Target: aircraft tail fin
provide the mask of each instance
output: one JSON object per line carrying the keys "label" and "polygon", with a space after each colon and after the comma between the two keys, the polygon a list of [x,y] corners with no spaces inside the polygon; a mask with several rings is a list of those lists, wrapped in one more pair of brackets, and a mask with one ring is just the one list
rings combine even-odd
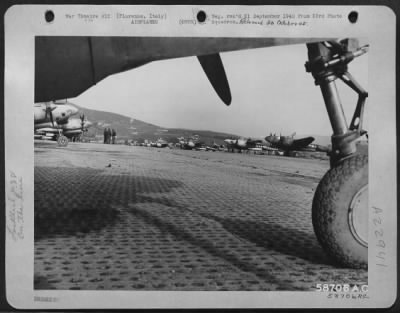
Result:
{"label": "aircraft tail fin", "polygon": [[232,99],[229,85],[224,68],[220,55],[218,54],[212,54],[208,55],[198,56],[198,59],[202,67],[214,89],[223,102],[227,105],[230,105]]}

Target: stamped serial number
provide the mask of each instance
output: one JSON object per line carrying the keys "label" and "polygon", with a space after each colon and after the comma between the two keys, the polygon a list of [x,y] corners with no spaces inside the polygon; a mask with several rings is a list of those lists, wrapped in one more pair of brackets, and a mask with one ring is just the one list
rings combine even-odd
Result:
{"label": "stamped serial number", "polygon": [[320,292],[361,292],[363,293],[368,292],[368,285],[363,284],[361,285],[340,284],[316,284],[316,290]]}

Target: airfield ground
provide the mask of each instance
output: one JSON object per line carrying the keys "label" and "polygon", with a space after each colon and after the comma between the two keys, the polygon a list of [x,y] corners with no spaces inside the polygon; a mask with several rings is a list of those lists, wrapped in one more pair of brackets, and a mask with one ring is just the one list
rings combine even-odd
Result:
{"label": "airfield ground", "polygon": [[57,147],[56,143],[36,141],[35,146],[35,204],[34,289],[131,290],[315,290],[318,283],[367,284],[367,271],[339,268],[326,257],[313,232],[311,220],[311,205],[314,192],[320,179],[330,166],[326,160],[218,152],[193,151],[96,144],[71,143],[65,148]]}

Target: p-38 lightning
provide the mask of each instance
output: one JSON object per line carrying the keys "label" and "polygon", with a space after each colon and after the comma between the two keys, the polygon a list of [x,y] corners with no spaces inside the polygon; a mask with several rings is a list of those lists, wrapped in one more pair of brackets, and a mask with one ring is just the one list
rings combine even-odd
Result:
{"label": "p-38 lightning", "polygon": [[43,103],[38,103],[34,104],[34,123],[35,137],[58,140],[57,141],[59,145],[64,146],[68,144],[68,138],[78,137],[93,124],[87,120],[84,115],[81,115],[79,119],[71,118],[71,117],[79,112],[77,107],[65,100],[66,101],[59,101]]}
{"label": "p-38 lightning", "polygon": [[290,136],[286,136],[278,135],[280,136],[270,134],[270,135],[265,137],[265,140],[269,143],[271,147],[281,150],[285,155],[289,155],[295,151],[301,151],[305,150],[310,149],[310,144],[314,141],[314,137],[306,137],[298,139],[294,139],[295,133]]}
{"label": "p-38 lightning", "polygon": [[182,137],[180,137],[178,139],[179,145],[181,149],[188,150],[199,150],[206,149],[204,142],[200,141],[200,137],[198,135],[194,135],[188,138]]}
{"label": "p-38 lightning", "polygon": [[[330,155],[331,168],[320,182],[314,197],[312,209],[312,221],[317,238],[328,255],[343,266],[358,268],[367,268],[368,250],[368,156],[357,151],[356,141],[367,132],[363,128],[363,113],[368,94],[348,71],[348,66],[351,61],[367,52],[369,46],[360,46],[357,40],[349,39],[321,38],[207,37],[110,37],[36,36],[35,41],[35,102],[48,102],[77,96],[95,84],[108,76],[142,66],[153,61],[192,56],[197,57],[212,86],[225,104],[229,105],[232,100],[230,89],[221,58],[219,53],[224,52],[293,44],[306,44],[308,52],[308,59],[306,63],[306,71],[312,75],[314,82],[321,90],[324,102],[332,129],[332,151]],[[342,81],[359,96],[350,124],[348,124],[336,86],[338,80]],[[259,66],[266,66],[274,60],[267,59]],[[285,92],[291,92],[288,87]]]}
{"label": "p-38 lightning", "polygon": [[228,151],[234,152],[234,150],[239,150],[237,151],[241,152],[244,150],[253,151],[262,151],[262,140],[253,140],[250,138],[239,138],[237,139],[226,139],[223,141],[227,144]]}

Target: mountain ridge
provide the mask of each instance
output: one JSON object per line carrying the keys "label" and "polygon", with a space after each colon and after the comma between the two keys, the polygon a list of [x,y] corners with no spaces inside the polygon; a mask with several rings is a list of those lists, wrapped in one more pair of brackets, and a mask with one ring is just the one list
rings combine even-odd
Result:
{"label": "mountain ridge", "polygon": [[104,132],[104,128],[109,127],[115,129],[118,140],[136,141],[140,142],[145,140],[154,141],[162,137],[165,141],[176,143],[179,137],[183,137],[187,138],[197,134],[201,141],[207,144],[211,144],[214,142],[218,144],[223,144],[224,139],[232,137],[241,137],[234,134],[213,131],[211,130],[195,130],[183,128],[169,128],[163,127],[117,113],[89,109],[81,106],[75,105],[79,110],[79,114],[84,114],[88,121],[92,122],[92,125],[85,134],[85,137],[94,140],[102,141]]}

